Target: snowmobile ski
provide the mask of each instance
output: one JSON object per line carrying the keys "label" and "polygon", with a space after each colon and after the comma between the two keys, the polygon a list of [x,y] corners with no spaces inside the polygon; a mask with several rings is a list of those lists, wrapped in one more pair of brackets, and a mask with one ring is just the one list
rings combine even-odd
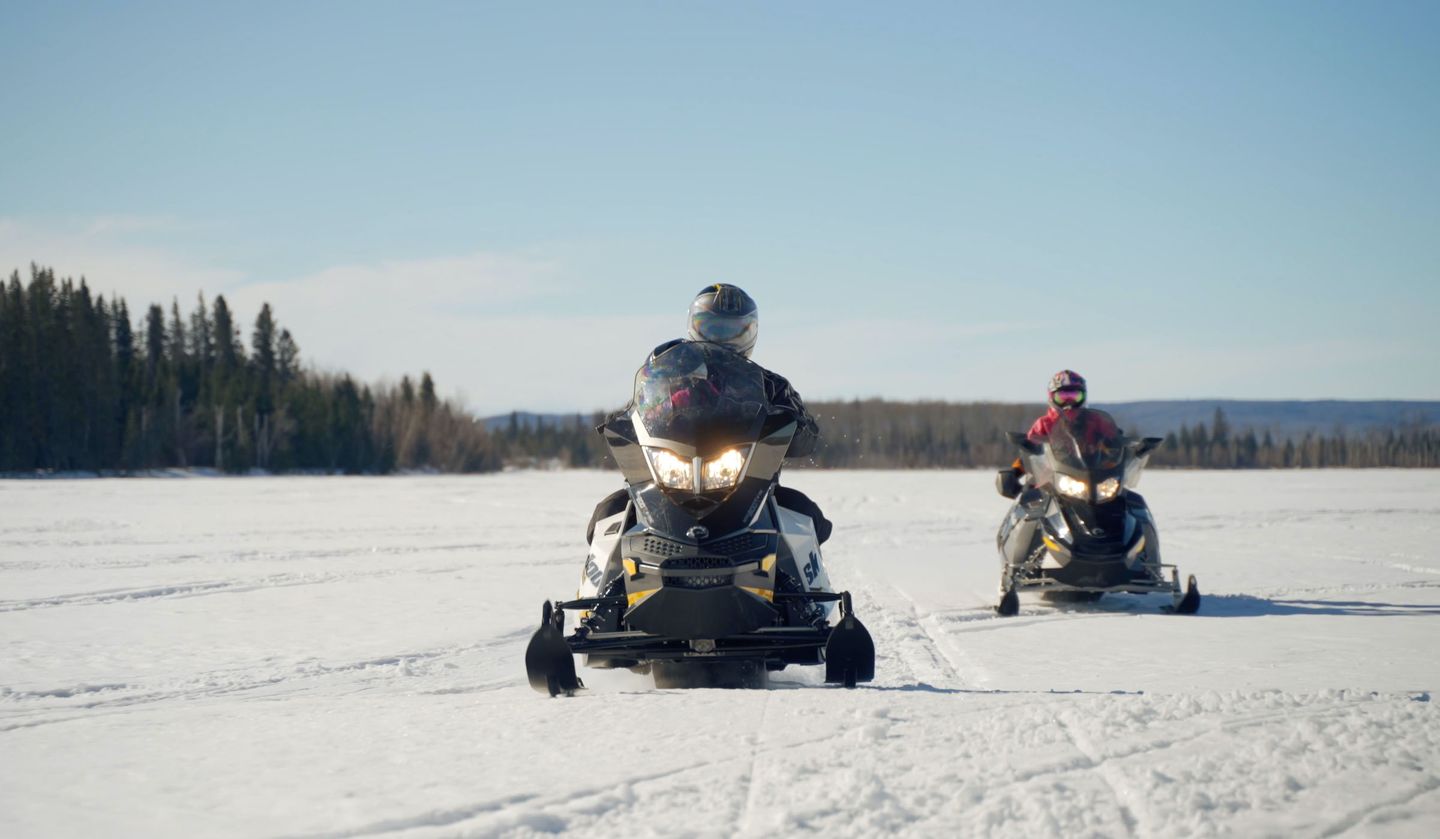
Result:
{"label": "snowmobile ski", "polygon": [[851,596],[848,591],[841,593],[841,617],[832,630],[825,646],[826,682],[843,684],[847,688],[855,688],[859,682],[873,681],[875,650],[873,640],[868,631],[853,613]]}
{"label": "snowmobile ski", "polygon": [[1174,608],[1175,614],[1195,614],[1200,607],[1201,597],[1195,575],[1189,575],[1184,595],[1178,595]]}
{"label": "snowmobile ski", "polygon": [[525,653],[525,664],[530,685],[536,690],[553,697],[562,694],[569,696],[584,686],[576,674],[573,656],[563,634],[563,611],[554,609],[550,600],[543,604],[541,625],[532,636]]}

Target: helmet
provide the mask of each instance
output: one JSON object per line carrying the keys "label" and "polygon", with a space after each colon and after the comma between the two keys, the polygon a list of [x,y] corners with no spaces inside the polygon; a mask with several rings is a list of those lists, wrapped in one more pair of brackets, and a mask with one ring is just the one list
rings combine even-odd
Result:
{"label": "helmet", "polygon": [[739,287],[722,283],[704,287],[690,306],[688,336],[691,340],[724,345],[748,358],[758,337],[758,309],[754,300]]}
{"label": "helmet", "polygon": [[1070,408],[1077,407],[1084,403],[1087,393],[1087,387],[1085,379],[1079,374],[1067,369],[1057,372],[1050,380],[1047,391],[1049,403],[1058,408]]}

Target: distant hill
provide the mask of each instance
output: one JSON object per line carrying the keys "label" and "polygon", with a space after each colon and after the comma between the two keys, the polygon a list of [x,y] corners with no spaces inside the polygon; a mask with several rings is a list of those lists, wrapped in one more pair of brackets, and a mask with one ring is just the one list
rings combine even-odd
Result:
{"label": "distant hill", "polygon": [[483,422],[486,429],[491,432],[503,432],[509,428],[513,420],[521,430],[532,430],[540,428],[550,428],[562,430],[572,430],[578,427],[592,428],[596,424],[592,413],[540,413],[520,411],[511,413],[484,418]]}
{"label": "distant hill", "polygon": [[[1203,399],[1199,400],[1158,400],[1108,403],[1098,401],[1094,406],[1112,412],[1127,430],[1158,436],[1178,431],[1183,424],[1192,428],[1199,423],[1211,424],[1216,408],[1223,410],[1230,425],[1236,429],[1254,428],[1257,432],[1268,430],[1278,438],[1302,437],[1307,431],[1330,436],[1339,428],[1347,435],[1362,434],[1368,430],[1440,425],[1440,401],[1371,400],[1367,401],[1329,400],[1254,400]],[[515,420],[521,429],[551,428],[566,430],[593,426],[595,420],[591,413],[551,413],[515,412]],[[506,430],[511,422],[511,413],[484,419],[485,427],[494,433]]]}
{"label": "distant hill", "polygon": [[1156,400],[1119,403],[1096,403],[1096,407],[1110,411],[1127,430],[1158,436],[1178,430],[1182,424],[1194,428],[1197,423],[1211,424],[1216,409],[1221,408],[1233,429],[1269,430],[1278,438],[1300,437],[1309,432],[1332,436],[1339,428],[1347,436],[1382,429],[1440,425],[1440,402],[1432,401],[1252,400]]}

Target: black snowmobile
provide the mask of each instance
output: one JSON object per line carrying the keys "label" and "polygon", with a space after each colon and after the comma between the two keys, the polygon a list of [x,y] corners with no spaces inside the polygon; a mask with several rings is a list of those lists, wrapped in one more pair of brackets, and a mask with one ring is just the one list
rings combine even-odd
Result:
{"label": "black snowmobile", "polygon": [[1150,452],[1162,442],[1159,438],[1127,439],[1107,412],[1084,408],[1069,419],[1062,416],[1044,444],[1031,441],[1022,433],[1010,433],[1008,438],[1019,447],[1027,476],[1023,480],[1007,469],[996,477],[999,494],[1017,500],[1000,526],[997,541],[1002,560],[998,614],[1011,617],[1019,612],[1019,591],[1038,591],[1049,600],[1094,601],[1108,592],[1171,594],[1175,613],[1190,614],[1200,607],[1200,594],[1193,574],[1182,591],[1176,566],[1163,564],[1154,520],[1143,498],[1134,490]]}
{"label": "black snowmobile", "polygon": [[[850,687],[874,677],[874,645],[869,633],[853,613],[848,592],[833,592],[821,560],[815,519],[782,503],[791,491],[777,492],[781,465],[796,427],[793,415],[770,409],[761,367],[720,345],[681,341],[656,355],[636,374],[632,406],[600,429],[627,483],[623,508],[592,523],[589,552],[576,600],[544,604],[541,623],[525,653],[530,685],[551,696],[580,689],[572,654],[585,654],[588,667],[650,670],[658,687],[762,687],[769,672],[791,665],[825,665],[825,680]],[[575,614],[574,631],[566,635],[566,612]],[[832,626],[828,616],[838,601],[841,615]]]}

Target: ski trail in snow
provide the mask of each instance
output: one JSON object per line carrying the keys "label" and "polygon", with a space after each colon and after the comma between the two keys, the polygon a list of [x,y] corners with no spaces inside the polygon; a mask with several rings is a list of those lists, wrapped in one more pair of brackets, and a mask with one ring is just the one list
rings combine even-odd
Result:
{"label": "ski trail in snow", "polygon": [[[896,677],[900,675],[900,682],[920,686],[951,688],[962,687],[960,672],[940,647],[921,618],[920,609],[912,598],[896,585],[866,579],[863,584],[864,595],[857,598],[857,613],[870,631],[876,646],[876,685],[896,685]],[[905,674],[895,674],[895,665],[899,665]]]}
{"label": "ski trail in snow", "polygon": [[751,820],[755,811],[758,788],[756,782],[756,776],[759,771],[763,744],[768,732],[768,721],[773,702],[773,694],[767,694],[762,707],[759,724],[756,731],[752,736],[750,746],[750,764],[744,780],[744,792],[741,798],[740,810],[735,821],[737,835],[748,835],[752,830]]}
{"label": "ski trail in snow", "polygon": [[[717,767],[749,764],[749,774],[737,779],[736,788],[746,788],[729,812],[752,824],[752,835],[766,831],[753,829],[754,814],[759,811],[758,800],[765,785],[754,782],[766,759],[778,756],[783,758],[793,749],[818,746],[845,737],[849,732],[835,732],[822,736],[766,745],[753,743],[751,753],[723,756],[665,769],[627,775],[603,785],[587,785],[548,795],[537,794],[514,798],[481,801],[471,805],[421,813],[364,825],[342,831],[297,835],[289,839],[350,839],[436,827],[463,828],[463,835],[493,837],[539,833],[594,831],[600,824],[619,820],[635,810],[675,808],[683,813],[685,798],[696,794],[691,775],[712,773]],[[733,817],[724,834],[745,835]],[[724,790],[705,787],[705,795],[713,797]],[[643,796],[635,789],[646,785]]]}
{"label": "ski trail in snow", "polygon": [[[151,706],[180,701],[191,702],[249,695],[265,700],[310,692],[327,683],[359,690],[373,683],[392,683],[396,676],[408,678],[430,676],[435,667],[450,667],[446,662],[475,654],[502,653],[519,644],[533,630],[521,626],[480,642],[428,650],[403,652],[356,661],[333,663],[311,658],[286,664],[283,669],[257,667],[210,671],[186,680],[181,687],[157,690],[155,685],[123,684],[80,685],[42,690],[18,690],[0,686],[0,709],[15,708],[0,717],[0,733],[93,718],[98,714],[130,713]],[[417,690],[424,695],[442,695],[486,692],[514,685],[515,678],[510,677],[461,686],[448,685]]]}
{"label": "ski trail in snow", "polygon": [[[353,582],[359,579],[392,576],[396,573],[392,570],[387,569],[369,572],[360,572],[308,574],[278,574],[254,579],[205,581],[58,595],[33,599],[0,601],[0,612],[22,611],[41,608],[106,605],[144,601],[155,599],[182,599],[223,594],[241,594],[288,587],[321,585],[339,582]],[[418,572],[441,574],[456,571],[452,568],[438,568]]]}
{"label": "ski trail in snow", "polygon": [[1111,761],[1100,758],[1095,747],[1084,734],[1065,718],[1069,714],[1061,713],[1056,716],[1056,721],[1066,736],[1085,759],[1090,768],[1094,768],[1113,798],[1120,818],[1129,835],[1153,835],[1148,826],[1137,817],[1137,812],[1127,803],[1137,799],[1121,772],[1118,772]]}
{"label": "ski trail in snow", "polygon": [[1440,778],[1432,775],[1411,790],[1393,798],[1358,809],[1337,822],[1327,827],[1317,835],[1317,839],[1327,839],[1345,834],[1362,826],[1371,816],[1393,808],[1403,807],[1423,796],[1440,788]]}

